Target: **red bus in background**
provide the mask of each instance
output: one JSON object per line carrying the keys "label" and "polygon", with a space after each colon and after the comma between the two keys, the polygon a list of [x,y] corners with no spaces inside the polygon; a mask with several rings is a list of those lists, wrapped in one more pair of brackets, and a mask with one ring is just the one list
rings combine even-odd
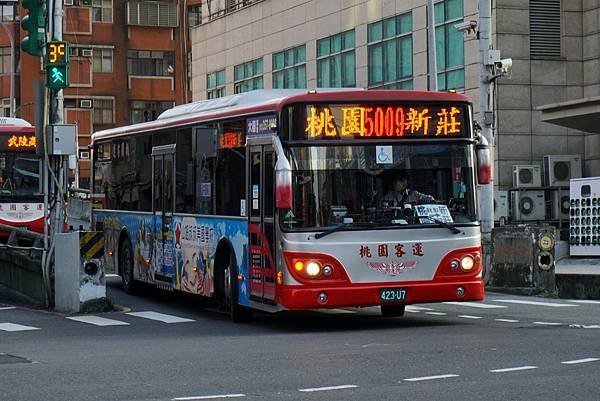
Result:
{"label": "red bus in background", "polygon": [[[36,139],[34,127],[25,120],[18,118],[0,117],[0,223],[38,232],[43,232],[44,207],[40,178],[41,166],[40,157],[36,155]],[[0,238],[7,238],[9,233],[4,231],[0,231]]]}

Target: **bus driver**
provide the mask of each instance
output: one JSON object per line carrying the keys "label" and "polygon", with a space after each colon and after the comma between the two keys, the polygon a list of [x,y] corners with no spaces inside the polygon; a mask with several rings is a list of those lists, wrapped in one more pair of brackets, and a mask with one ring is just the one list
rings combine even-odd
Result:
{"label": "bus driver", "polygon": [[414,203],[421,204],[434,202],[434,197],[417,191],[413,189],[408,188],[408,180],[407,175],[403,172],[399,172],[394,178],[392,184],[392,190],[385,195],[382,200],[384,207],[401,207],[407,203]]}

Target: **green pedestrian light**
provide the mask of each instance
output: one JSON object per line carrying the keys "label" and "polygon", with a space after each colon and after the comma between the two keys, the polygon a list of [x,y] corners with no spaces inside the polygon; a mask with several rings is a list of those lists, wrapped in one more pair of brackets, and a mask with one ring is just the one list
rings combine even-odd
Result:
{"label": "green pedestrian light", "polygon": [[46,87],[53,89],[62,89],[69,86],[69,68],[68,47],[68,43],[63,41],[54,41],[46,43],[46,58],[45,62],[46,70]]}

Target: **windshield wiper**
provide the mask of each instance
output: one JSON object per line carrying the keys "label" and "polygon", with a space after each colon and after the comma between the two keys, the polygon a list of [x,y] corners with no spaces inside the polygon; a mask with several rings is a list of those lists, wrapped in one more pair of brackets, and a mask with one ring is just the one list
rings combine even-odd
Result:
{"label": "windshield wiper", "polygon": [[342,223],[331,228],[325,231],[315,234],[315,238],[318,239],[348,227],[374,227],[375,225],[374,223],[356,222],[350,222],[346,223]]}
{"label": "windshield wiper", "polygon": [[419,218],[424,218],[434,222],[441,226],[442,226],[450,230],[455,234],[457,234],[461,233],[461,230],[460,230],[454,226],[448,223],[432,217],[426,216],[419,216]]}

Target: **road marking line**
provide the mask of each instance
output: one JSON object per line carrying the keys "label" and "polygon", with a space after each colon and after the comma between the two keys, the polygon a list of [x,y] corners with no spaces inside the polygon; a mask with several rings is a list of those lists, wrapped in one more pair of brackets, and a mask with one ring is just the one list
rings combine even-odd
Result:
{"label": "road marking line", "polygon": [[40,328],[29,326],[22,325],[18,324],[8,323],[0,323],[0,330],[11,332],[23,331],[40,330]]}
{"label": "road marking line", "polygon": [[131,312],[125,313],[128,315],[159,321],[166,323],[194,322],[194,320],[160,313],[156,312],[148,311],[143,312]]}
{"label": "road marking line", "polygon": [[338,386],[321,387],[315,388],[298,389],[298,391],[303,392],[308,392],[327,391],[344,389],[357,388],[360,386],[356,385],[340,385]]}
{"label": "road marking line", "polygon": [[412,305],[407,305],[405,309],[405,311],[417,312],[418,311],[432,311],[433,309],[425,307],[418,306]]}
{"label": "road marking line", "polygon": [[234,398],[245,397],[245,394],[226,394],[222,395],[217,395],[199,396],[183,397],[173,398],[172,401],[187,401],[200,400],[213,399]]}
{"label": "road marking line", "polygon": [[513,323],[518,323],[519,321],[520,320],[510,319],[506,319],[498,318],[494,320],[500,322]]}
{"label": "road marking line", "polygon": [[455,374],[447,374],[443,375],[429,376],[421,377],[417,377],[413,378],[403,379],[404,381],[413,382],[430,380],[441,379],[457,377],[459,377],[459,375]]}
{"label": "road marking line", "polygon": [[0,310],[12,310],[17,308],[13,306],[8,306],[10,307],[0,307]]}
{"label": "road marking line", "polygon": [[533,324],[539,325],[554,326],[558,326],[562,325],[562,323],[554,322],[548,322],[538,321],[534,321]]}
{"label": "road marking line", "polygon": [[495,373],[500,373],[509,372],[527,370],[536,369],[539,367],[535,366],[523,366],[519,367],[509,368],[500,369],[490,370],[490,372]]}
{"label": "road marking line", "polygon": [[560,362],[563,364],[576,364],[592,362],[599,361],[600,359],[600,358],[586,358],[584,359],[575,360]]}
{"label": "road marking line", "polygon": [[465,315],[458,315],[459,318],[474,319],[481,319],[483,318],[479,316]]}
{"label": "road marking line", "polygon": [[443,316],[447,315],[447,313],[441,312],[425,312],[426,314],[439,316]]}
{"label": "road marking line", "polygon": [[112,326],[125,325],[129,325],[129,323],[117,320],[110,319],[91,315],[93,316],[83,316],[67,317],[67,319],[80,322],[94,325],[99,326]]}
{"label": "road marking line", "polygon": [[486,304],[482,303],[470,302],[442,302],[445,304],[451,305],[464,306],[478,308],[487,309],[504,308],[508,308],[507,306],[501,305]]}
{"label": "road marking line", "polygon": [[584,304],[600,304],[600,301],[592,300],[567,300],[567,302],[577,303]]}
{"label": "road marking line", "polygon": [[594,329],[600,329],[600,325],[588,325],[574,324],[570,324],[569,327],[574,328]]}
{"label": "road marking line", "polygon": [[579,305],[560,303],[542,302],[534,301],[516,300],[506,299],[508,300],[502,299],[495,299],[494,302],[499,302],[519,304],[530,305],[542,306],[553,307],[578,307]]}

